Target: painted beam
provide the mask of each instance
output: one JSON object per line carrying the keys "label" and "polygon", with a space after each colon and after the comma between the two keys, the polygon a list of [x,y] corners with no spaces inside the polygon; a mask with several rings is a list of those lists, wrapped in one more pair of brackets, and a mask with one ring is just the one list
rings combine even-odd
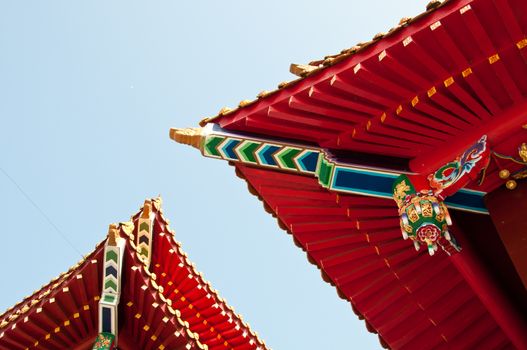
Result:
{"label": "painted beam", "polygon": [[[393,198],[392,187],[394,181],[401,173],[392,170],[339,162],[334,159],[324,149],[300,144],[282,142],[227,132],[215,124],[209,124],[203,129],[171,129],[170,136],[177,142],[191,145],[201,151],[204,156],[249,165],[281,171],[292,172],[316,177],[321,186],[331,191],[383,198]],[[446,205],[450,208],[484,214],[489,214],[483,200],[484,192],[466,189],[463,188],[445,200]],[[409,176],[415,173],[404,172]]]}
{"label": "painted beam", "polygon": [[154,215],[151,206],[152,204],[150,200],[146,200],[144,204],[143,209],[138,219],[137,235],[136,244],[139,250],[141,258],[145,263],[147,268],[149,268],[151,262],[152,248],[153,233],[154,223]]}
{"label": "painted beam", "polygon": [[118,332],[118,307],[120,299],[121,289],[121,278],[125,244],[125,240],[120,237],[117,225],[113,224],[109,227],[108,237],[105,244],[102,280],[102,289],[98,309],[98,316],[99,334],[92,349],[111,349],[117,344]]}

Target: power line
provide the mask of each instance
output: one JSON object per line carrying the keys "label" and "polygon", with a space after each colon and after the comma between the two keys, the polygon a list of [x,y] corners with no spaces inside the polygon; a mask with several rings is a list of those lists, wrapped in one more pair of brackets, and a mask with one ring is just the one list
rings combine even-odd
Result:
{"label": "power line", "polygon": [[67,237],[54,223],[48,216],[36,203],[6,171],[0,167],[0,171],[12,182],[19,191],[32,205],[44,218],[53,228],[60,237],[75,251],[82,257],[83,256],[80,252]]}

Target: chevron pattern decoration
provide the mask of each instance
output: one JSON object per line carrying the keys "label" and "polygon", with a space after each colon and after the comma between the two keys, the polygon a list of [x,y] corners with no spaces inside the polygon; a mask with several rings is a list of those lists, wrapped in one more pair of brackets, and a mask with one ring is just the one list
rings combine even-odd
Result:
{"label": "chevron pattern decoration", "polygon": [[[230,134],[222,130],[212,130],[205,135],[201,149],[204,156],[221,159],[253,166],[292,172],[315,176],[322,187],[332,191],[385,198],[392,198],[391,185],[400,174],[392,171],[357,166],[352,164],[340,163],[331,158],[325,150],[318,148],[248,137],[235,134]],[[445,200],[447,207],[473,212],[489,214],[483,201],[484,192],[462,189]]]}
{"label": "chevron pattern decoration", "polygon": [[203,154],[208,157],[224,159],[229,161],[240,162],[254,165],[310,174],[315,174],[318,159],[321,152],[315,149],[300,147],[293,145],[283,145],[261,141],[254,139],[242,139],[230,136],[216,135],[208,135],[205,140],[203,148]]}
{"label": "chevron pattern decoration", "polygon": [[104,256],[103,272],[101,297],[99,303],[99,335],[93,349],[100,349],[96,345],[105,343],[110,339],[112,340],[111,344],[117,343],[118,317],[118,306],[120,297],[121,285],[121,275],[123,260],[123,256],[125,244],[125,240],[120,237],[117,226],[112,224],[109,229],[108,238],[105,245]]}
{"label": "chevron pattern decoration", "polygon": [[146,262],[147,267],[150,267],[152,249],[152,245],[154,222],[154,215],[151,208],[152,204],[148,199],[144,204],[142,212],[138,220],[137,237],[136,244],[139,250],[141,258]]}

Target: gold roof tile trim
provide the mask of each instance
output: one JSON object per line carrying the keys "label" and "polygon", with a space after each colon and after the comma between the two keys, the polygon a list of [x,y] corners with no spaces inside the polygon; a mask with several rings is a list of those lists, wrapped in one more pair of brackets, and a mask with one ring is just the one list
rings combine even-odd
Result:
{"label": "gold roof tile trim", "polygon": [[[207,293],[214,295],[217,300],[221,303],[220,307],[224,310],[228,310],[231,316],[237,320],[235,324],[242,324],[245,328],[263,349],[271,350],[252,328],[244,321],[242,316],[236,313],[232,306],[227,304],[226,300],[222,298],[218,295],[218,291],[211,286],[210,282],[205,280],[202,273],[197,271],[195,266],[188,258],[186,253],[182,251],[180,242],[175,240],[175,231],[169,227],[169,220],[165,218],[161,207],[162,201],[161,196],[150,200],[155,208],[154,214],[157,214],[163,223],[167,232],[171,234],[166,237],[174,246],[180,256],[183,257],[182,261],[184,266],[191,272],[190,278],[196,279],[200,285],[206,288]],[[141,213],[144,207],[140,207],[139,212],[132,216],[130,222],[125,222],[118,224],[121,231],[129,238],[127,242],[134,251],[133,257],[139,261],[140,270],[144,272],[148,279],[148,284],[157,291],[160,298],[167,306],[167,308],[174,316],[181,315],[180,311],[173,308],[171,300],[164,297],[162,286],[160,286],[150,277],[155,275],[148,270],[144,261],[140,259],[140,255],[138,247],[133,243],[133,235],[130,230],[125,231],[123,227],[133,227],[133,222]],[[189,323],[176,316],[177,321],[183,326]],[[200,343],[206,350],[208,345]],[[198,333],[195,337],[199,338]]]}
{"label": "gold roof tile trim", "polygon": [[320,66],[313,66],[308,64],[306,65],[302,64],[298,64],[292,63],[289,70],[290,72],[291,73],[299,77],[305,77],[311,74],[311,73],[320,69]]}
{"label": "gold roof tile trim", "polygon": [[104,241],[98,243],[90,254],[83,256],[81,260],[71,267],[67,271],[62,273],[57,277],[53,278],[48,284],[43,285],[40,289],[35,291],[30,295],[23,298],[23,300],[5,310],[4,313],[0,315],[0,329],[1,329],[12,323],[21,315],[26,314],[35,309],[37,304],[42,304],[47,296],[62,290],[61,286],[67,281],[69,277],[74,277],[73,272],[76,271],[91,261],[90,257],[95,254],[97,250],[101,248]]}
{"label": "gold roof tile trim", "polygon": [[171,128],[169,134],[171,139],[181,144],[189,145],[199,150],[204,142],[205,136],[204,136],[201,128]]}
{"label": "gold roof tile trim", "polygon": [[171,301],[164,296],[162,287],[157,284],[154,279],[155,275],[148,270],[148,266],[146,262],[141,259],[142,255],[137,246],[130,240],[126,240],[130,247],[135,253],[131,252],[132,257],[136,260],[136,265],[140,266],[139,270],[143,273],[143,277],[147,280],[147,288],[149,286],[156,291],[159,298],[166,306],[169,311],[175,318],[178,324],[185,328],[185,330],[189,336],[193,341],[197,347],[204,350],[208,350],[208,346],[206,344],[202,344],[199,340],[199,335],[191,330],[188,322],[183,320],[181,317],[181,312],[173,307]]}
{"label": "gold roof tile trim", "polygon": [[108,236],[108,241],[107,241],[109,246],[116,246],[117,244],[117,239],[119,238],[118,227],[116,224],[111,224],[109,225]]}
{"label": "gold roof tile trim", "polygon": [[232,317],[238,319],[257,342],[265,349],[269,349],[263,340],[259,337],[257,333],[251,329],[250,325],[245,322],[242,316],[236,313],[233,307],[228,304],[226,300],[218,295],[218,291],[211,286],[210,282],[204,279],[202,273],[197,271],[195,265],[188,258],[186,253],[182,249],[180,243],[175,240],[175,233],[169,226],[168,220],[164,216],[162,210],[158,210],[158,213],[161,220],[165,225],[165,230],[171,234],[166,238],[174,245],[179,255],[183,257],[182,261],[184,261],[187,268],[193,273],[193,277],[202,285],[205,287],[207,292],[214,295],[219,302],[221,302],[221,307],[223,310],[227,309],[230,313]]}
{"label": "gold roof tile trim", "polygon": [[[325,56],[322,60],[312,61],[306,64],[290,64],[290,71],[291,73],[300,77],[300,78],[292,81],[279,83],[277,90],[268,91],[258,94],[258,99],[264,98],[296,83],[313,74],[322,70],[327,67],[332,66],[378,42],[388,36],[392,35],[410,24],[436,10],[452,0],[433,0],[428,3],[424,12],[414,17],[403,17],[396,26],[390,29],[385,33],[377,33],[370,41],[357,43],[352,48],[344,49],[339,53]],[[199,123],[200,126],[204,126],[209,123],[222,116],[238,111],[238,110],[254,103],[254,100],[250,103],[245,105],[239,105],[238,109],[233,109],[226,107],[222,108],[217,115],[210,117],[203,118]]]}
{"label": "gold roof tile trim", "polygon": [[246,99],[241,101],[240,101],[238,105],[239,108],[242,108],[247,106],[255,102],[255,100],[252,100]]}

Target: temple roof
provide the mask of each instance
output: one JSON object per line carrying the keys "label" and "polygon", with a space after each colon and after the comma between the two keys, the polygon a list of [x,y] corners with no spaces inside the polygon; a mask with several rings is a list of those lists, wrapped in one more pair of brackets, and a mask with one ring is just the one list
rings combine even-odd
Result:
{"label": "temple roof", "polygon": [[[218,294],[196,269],[181,248],[162,213],[161,200],[157,198],[150,201],[154,224],[153,231],[152,261],[145,259],[144,252],[136,239],[141,215],[144,211],[144,206],[130,221],[118,224],[118,236],[125,238],[122,291],[120,297],[120,327],[119,348],[124,350],[149,348],[168,349],[267,349],[266,345],[249,326]],[[0,349],[85,349],[92,345],[97,334],[98,306],[101,296],[104,241],[96,246],[95,250],[72,268],[5,312],[0,317]]]}
{"label": "temple roof", "polygon": [[383,32],[378,33],[369,41],[358,43],[351,48],[343,49],[340,53],[328,55],[321,59],[314,60],[306,64],[291,64],[290,69],[291,73],[300,77],[294,80],[278,84],[277,89],[272,91],[263,91],[257,95],[257,99],[253,100],[242,100],[236,108],[223,107],[217,115],[203,119],[200,123],[201,127],[207,123],[212,122],[217,123],[218,119],[226,115],[236,112],[240,109],[247,107],[255,103],[260,99],[266,98],[289,86],[296,84],[305,78],[321,71],[336,64],[345,59],[362,52],[382,39],[388,38],[409,25],[413,22],[418,20],[446,4],[449,0],[432,0],[426,6],[426,10],[422,13],[414,17],[403,17],[396,26],[383,33]]}
{"label": "temple roof", "polygon": [[510,341],[455,265],[446,254],[431,257],[424,251],[416,252],[400,237],[399,216],[392,200],[334,193],[321,188],[316,180],[299,175],[275,172],[236,164],[236,174],[247,181],[250,192],[263,202],[265,210],[277,218],[278,225],[292,236],[295,244],[306,252],[308,260],[320,269],[323,279],[335,287],[339,296],[350,303],[354,312],[365,322],[368,331],[379,334],[380,343],[386,348],[435,349],[466,348],[491,349],[512,347]]}
{"label": "temple roof", "polygon": [[[326,63],[293,82],[281,85],[276,92],[263,94],[255,101],[243,101],[237,109],[223,111],[215,117],[203,120],[201,124],[214,123],[226,130],[289,140],[325,148],[341,157],[343,151],[370,157],[392,157],[409,171],[418,172],[434,169],[455,157],[466,144],[472,144],[482,135],[487,135],[496,153],[513,155],[525,132],[518,125],[526,122],[519,111],[525,109],[527,92],[525,56],[527,19],[523,15],[526,3],[519,0],[504,1],[498,5],[491,1],[481,0],[453,0],[431,6],[430,10],[383,36],[360,48],[326,59]],[[487,192],[492,191],[503,184],[498,175],[500,167],[492,163],[487,172],[487,181],[480,187],[476,182],[467,187]]]}
{"label": "temple roof", "polygon": [[[491,156],[483,174],[473,174],[463,191],[482,196],[497,189],[527,176],[527,145],[525,139],[527,96],[527,62],[525,50],[527,46],[527,4],[521,0],[452,0],[431,6],[427,12],[367,44],[304,66],[293,65],[292,70],[301,78],[280,85],[277,91],[261,93],[256,101],[242,101],[237,109],[224,109],[215,117],[202,120],[202,130],[170,130],[173,140],[199,148],[205,156],[227,160],[248,183],[250,192],[261,199],[266,210],[277,218],[279,226],[291,234],[296,245],[306,251],[309,260],[320,268],[323,278],[337,288],[339,296],[350,302],[356,314],[365,319],[368,330],[377,332],[384,347],[427,349],[470,348],[486,349],[526,347],[525,327],[526,291],[519,278],[485,208],[484,215],[456,213],[451,228],[461,243],[462,251],[452,256],[445,254],[429,257],[426,253],[413,251],[401,237],[404,217],[390,198],[393,193],[394,173],[426,178],[447,164],[458,161],[479,140],[484,140]],[[348,183],[338,188],[337,167],[350,174]],[[485,256],[485,247],[492,247],[490,256]]]}

